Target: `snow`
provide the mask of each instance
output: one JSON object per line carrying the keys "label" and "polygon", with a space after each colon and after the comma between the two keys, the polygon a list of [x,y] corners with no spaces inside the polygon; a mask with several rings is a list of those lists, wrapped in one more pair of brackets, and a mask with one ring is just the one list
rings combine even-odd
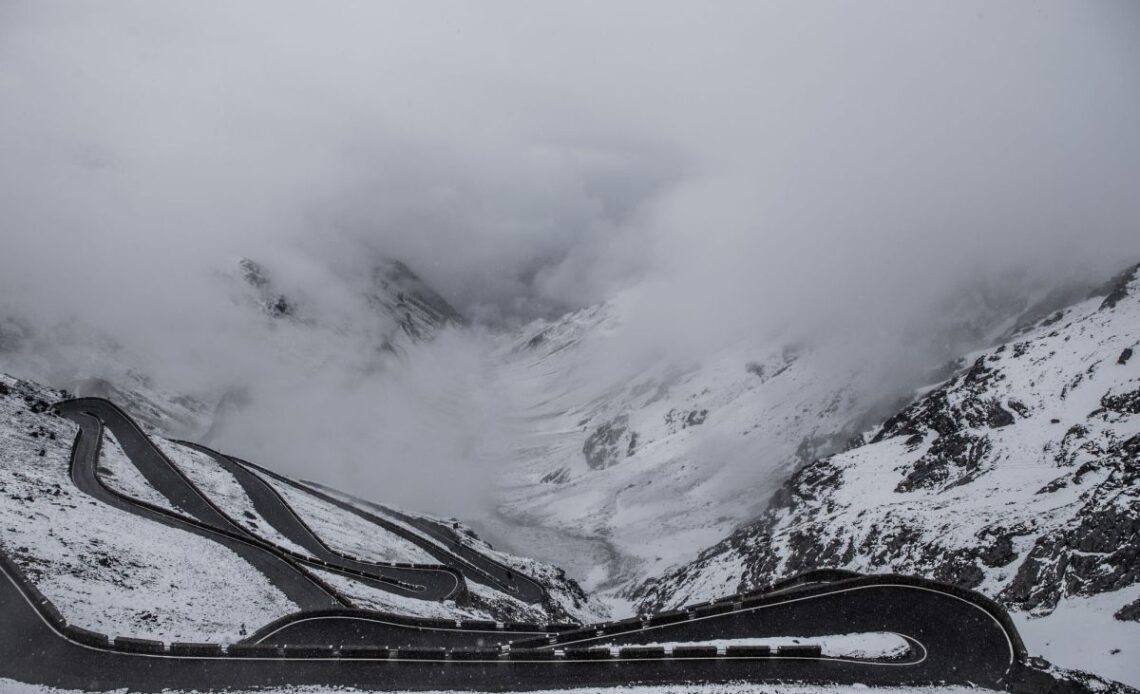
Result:
{"label": "snow", "polygon": [[110,430],[104,428],[104,439],[97,471],[100,480],[109,488],[125,496],[152,504],[157,507],[188,517],[188,515],[173,505],[171,501],[155,489],[129,459]]}
{"label": "snow", "polygon": [[313,574],[333,587],[337,592],[346,597],[358,608],[395,613],[414,617],[454,619],[495,619],[483,611],[457,606],[454,601],[426,601],[400,595],[357,581],[353,578],[332,572],[306,566],[305,570]]}
{"label": "snow", "polygon": [[[557,567],[548,563],[495,550],[486,542],[477,538],[469,527],[454,519],[446,520],[402,509],[398,512],[411,517],[423,519],[452,529],[456,540],[471,549],[526,576],[536,579],[545,586],[550,597],[572,620],[582,623],[601,621],[610,618],[610,612],[604,603],[574,590],[565,576]],[[486,604],[494,604],[503,618],[515,621],[551,622],[551,617],[538,605],[527,604],[507,594],[473,580],[468,580],[468,589]],[[396,516],[392,509],[382,504],[363,500],[346,493],[317,484],[321,491],[363,510],[379,515],[447,552],[453,551],[451,547]]]}
{"label": "snow", "polygon": [[225,547],[207,539],[171,528],[105,505],[75,489],[69,477],[70,452],[77,426],[48,412],[34,413],[25,397],[50,403],[59,400],[61,394],[0,374],[0,382],[9,393],[0,399],[0,547],[71,623],[109,635],[125,635],[169,641],[229,641],[298,609],[257,570]]}
{"label": "snow", "polygon": [[[813,468],[835,480],[812,489],[752,537],[723,542],[659,582],[666,608],[734,593],[747,580],[762,581],[799,571],[815,548],[838,548],[828,563],[870,574],[885,571],[936,577],[948,557],[986,547],[994,532],[1013,535],[1009,559],[973,562],[982,573],[978,591],[1000,599],[1039,538],[1061,537],[1090,513],[1087,504],[1103,503],[1097,509],[1115,508],[1123,516],[1140,512],[1135,489],[1107,490],[1101,503],[1095,492],[1111,470],[1109,450],[1140,433],[1140,415],[1104,410],[1103,396],[1136,391],[1140,383],[1140,358],[1118,363],[1123,350],[1140,345],[1140,286],[1112,310],[1100,310],[1101,298],[1086,300],[1015,336],[1009,344],[967,355],[966,364],[979,360],[995,374],[972,392],[962,377],[925,392],[944,394],[951,406],[963,409],[992,398],[1013,413],[1013,422],[1004,426],[965,426],[964,433],[985,439],[992,448],[981,457],[977,473],[903,491],[895,490],[939,436],[932,429],[915,445],[898,436],[829,457]],[[1031,652],[1068,666],[1138,685],[1140,624],[1113,620],[1112,613],[1137,596],[1138,586],[1091,598],[1070,594],[1082,589],[1081,582],[1060,577],[1060,603],[1050,615],[1039,618],[1013,611]],[[755,577],[759,554],[774,557],[775,569]],[[1038,615],[1051,612],[1051,603],[1035,606]],[[1077,424],[1084,429],[1080,436],[1068,436]],[[1081,469],[1088,462],[1100,462],[1099,468]],[[869,441],[877,428],[863,435]]]}
{"label": "snow", "polygon": [[216,505],[231,519],[255,535],[282,548],[307,556],[312,556],[309,552],[284,536],[258,513],[252,501],[234,476],[222,467],[210,456],[202,452],[156,436],[151,436],[152,440],[175,465]]}
{"label": "snow", "polygon": [[1126,589],[1089,597],[1071,597],[1061,603],[1056,610],[1046,616],[1038,617],[1015,611],[1012,615],[1030,653],[1041,655],[1054,664],[1063,668],[1082,670],[1140,688],[1140,622],[1114,620],[1113,614],[1122,607],[1140,597],[1140,584]]}
{"label": "snow", "polygon": [[438,561],[424,550],[411,542],[346,510],[262,473],[256,472],[281,495],[293,510],[327,546],[339,553],[364,562],[395,563],[410,563],[430,565],[438,565]]}
{"label": "snow", "polygon": [[602,642],[595,644],[600,647],[609,646],[615,655],[623,647],[630,646],[663,647],[667,653],[680,646],[715,646],[722,655],[728,646],[766,646],[774,650],[780,646],[799,645],[820,645],[823,656],[868,659],[886,659],[899,657],[907,653],[910,647],[907,641],[898,634],[887,632],[872,632],[806,637],[787,636],[775,637],[720,639],[689,641],[652,642],[632,644],[613,644]]}
{"label": "snow", "polygon": [[[504,541],[508,550],[560,564],[589,591],[599,592],[619,617],[629,606],[620,593],[627,587],[694,557],[696,549],[718,542],[741,523],[758,516],[779,481],[801,457],[839,445],[855,417],[866,409],[867,393],[880,391],[881,384],[871,373],[834,374],[828,365],[835,357],[824,349],[787,349],[783,344],[733,345],[693,363],[679,364],[664,360],[636,361],[641,365],[598,379],[596,364],[606,360],[610,337],[621,332],[621,304],[609,304],[572,313],[554,322],[539,321],[502,339],[494,377],[513,409],[507,413],[515,446],[511,460],[499,465],[495,515],[475,520],[478,528]],[[602,470],[588,467],[583,444],[599,427],[621,417],[637,441],[622,438],[618,458]]]}

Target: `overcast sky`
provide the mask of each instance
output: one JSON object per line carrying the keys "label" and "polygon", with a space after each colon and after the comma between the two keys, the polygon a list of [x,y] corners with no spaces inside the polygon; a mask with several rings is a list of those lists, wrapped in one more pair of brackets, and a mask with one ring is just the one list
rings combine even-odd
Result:
{"label": "overcast sky", "polygon": [[477,323],[511,324],[625,294],[640,313],[630,318],[643,340],[718,333],[727,340],[797,321],[806,325],[930,312],[951,288],[1016,273],[1036,280],[1102,275],[1140,257],[1140,2],[561,2],[155,2],[0,0],[0,290],[6,303],[51,319],[80,311],[131,341],[170,353],[212,335],[211,269],[236,255],[293,259],[292,268],[335,263],[366,245],[407,262]]}
{"label": "overcast sky", "polygon": [[[530,315],[599,301],[649,274],[673,282],[727,282],[737,294],[801,279],[805,270],[927,277],[931,270],[1036,254],[1096,261],[1140,248],[1140,127],[1140,8],[1133,2],[608,3],[450,2],[5,2],[0,3],[0,209],[4,209],[4,281],[53,267],[85,274],[96,287],[121,286],[122,271],[145,259],[153,281],[225,252],[256,254],[262,245],[357,234],[416,267],[453,302],[478,315]],[[754,270],[777,274],[778,283],[743,286]]]}

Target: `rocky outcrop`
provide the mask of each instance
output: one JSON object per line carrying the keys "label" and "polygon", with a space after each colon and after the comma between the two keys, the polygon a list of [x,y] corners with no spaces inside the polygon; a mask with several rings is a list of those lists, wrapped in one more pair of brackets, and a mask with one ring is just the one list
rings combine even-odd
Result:
{"label": "rocky outcrop", "polygon": [[588,467],[593,470],[602,470],[617,464],[624,458],[632,456],[637,451],[638,433],[629,428],[629,415],[620,415],[596,427],[586,440],[582,450]]}
{"label": "rocky outcrop", "polygon": [[296,318],[298,313],[298,306],[296,302],[277,290],[271,280],[268,270],[259,263],[249,258],[241,258],[238,262],[242,277],[245,282],[255,293],[255,300],[262,312],[270,318],[291,319]]}

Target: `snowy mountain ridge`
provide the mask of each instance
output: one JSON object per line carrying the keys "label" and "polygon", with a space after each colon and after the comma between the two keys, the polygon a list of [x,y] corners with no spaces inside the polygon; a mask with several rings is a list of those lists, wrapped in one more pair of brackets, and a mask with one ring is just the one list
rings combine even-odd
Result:
{"label": "snowy mountain ridge", "polygon": [[[850,441],[906,403],[922,375],[900,376],[892,363],[850,356],[864,347],[854,342],[782,339],[737,342],[688,360],[665,356],[623,361],[611,357],[612,347],[624,337],[624,305],[612,302],[571,313],[553,321],[538,321],[501,338],[493,378],[510,407],[512,454],[500,471],[496,515],[478,521],[492,536],[509,537],[515,550],[544,558],[571,557],[566,568],[589,588],[603,591],[619,612],[630,609],[630,588],[696,556],[695,547],[710,546],[765,511],[769,499],[797,466],[846,449]],[[1009,332],[1068,301],[1074,289],[1050,287],[1024,291],[980,285],[952,296],[935,330],[907,337],[923,373],[950,373],[943,365],[969,349],[990,345]]]}
{"label": "snowy mountain ridge", "polygon": [[913,403],[863,434],[852,449],[802,465],[781,487],[766,515],[704,550],[698,558],[628,592],[643,613],[747,589],[810,567],[839,567],[862,571],[889,571],[929,576],[992,595],[1014,610],[1024,633],[1047,633],[1082,611],[1089,626],[1083,646],[1057,635],[1045,654],[1073,667],[1096,663],[1098,672],[1137,683],[1136,621],[1140,620],[1140,357],[1140,269],[1138,265],[1114,280],[1103,293],[1053,313],[1016,334],[1005,344],[970,355],[967,370],[923,392]]}
{"label": "snowy mountain ridge", "polygon": [[[289,368],[304,369],[336,361],[365,372],[387,368],[417,345],[432,340],[449,327],[466,325],[465,319],[403,262],[378,255],[367,258],[366,268],[343,272],[335,294],[349,298],[348,307],[317,300],[319,277],[282,282],[273,266],[250,258],[232,258],[209,271],[219,313],[225,313],[243,331],[242,339],[258,341],[267,359],[275,359]],[[252,398],[245,385],[200,386],[181,389],[157,378],[139,352],[82,315],[46,325],[25,313],[25,307],[0,304],[0,364],[9,371],[81,396],[104,397],[127,407],[132,414],[168,436],[204,440],[215,438],[229,415],[247,406]]]}

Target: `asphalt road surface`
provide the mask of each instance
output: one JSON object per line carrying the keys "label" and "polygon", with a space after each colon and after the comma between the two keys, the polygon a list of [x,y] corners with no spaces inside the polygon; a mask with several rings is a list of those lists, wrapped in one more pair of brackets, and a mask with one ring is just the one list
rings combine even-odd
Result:
{"label": "asphalt road surface", "polygon": [[[344,608],[333,592],[300,569],[298,559],[274,546],[239,535],[232,522],[204,494],[162,471],[163,464],[176,471],[126,415],[105,401],[85,400],[62,403],[58,409],[81,425],[72,456],[72,479],[81,490],[111,506],[224,543],[260,570],[302,607],[303,611],[272,622],[239,644],[168,644],[102,636],[71,625],[6,556],[0,555],[0,677],[60,687],[149,691],[294,685],[354,686],[374,690],[464,689],[490,691],[640,684],[676,684],[727,681],[894,684],[968,684],[1020,692],[1068,691],[1045,674],[1027,667],[1025,648],[1003,608],[979,594],[926,580],[897,576],[863,576],[841,571],[817,571],[749,594],[730,597],[647,618],[583,626],[429,620]],[[151,468],[148,478],[174,502],[202,515],[196,521],[122,496],[104,486],[96,474],[103,422],[107,422],[134,463]],[[832,634],[892,632],[909,644],[906,652],[890,658],[826,656],[812,641]],[[717,649],[699,644],[706,640],[743,638],[796,639],[798,645]],[[308,531],[300,522],[290,532]],[[666,651],[661,643],[680,644]]]}
{"label": "asphalt road surface", "polygon": [[[257,567],[276,565],[292,566],[294,575],[303,577],[277,580],[288,573],[283,570],[263,573],[304,609],[349,605],[333,589],[298,567],[302,565],[342,574],[372,586],[401,596],[429,600],[457,599],[465,594],[466,586],[460,573],[447,567],[415,568],[378,567],[372,564],[369,571],[361,571],[282,549],[252,534],[228,517],[166,458],[134,421],[109,401],[91,398],[62,402],[56,407],[63,415],[76,421],[97,442],[102,440],[102,425],[110,428],[127,455],[148,481],[176,507],[193,516],[196,523],[180,515],[121,495],[105,486],[97,476],[98,445],[73,452],[73,477],[80,489],[102,500],[114,500],[118,508],[185,529],[191,528],[214,539],[226,538],[230,547],[245,547],[242,557],[269,557],[276,560],[250,561]],[[332,598],[315,605],[312,596],[320,592]],[[295,595],[311,595],[303,603],[293,599]],[[302,582],[314,587],[307,590],[298,588]]]}

